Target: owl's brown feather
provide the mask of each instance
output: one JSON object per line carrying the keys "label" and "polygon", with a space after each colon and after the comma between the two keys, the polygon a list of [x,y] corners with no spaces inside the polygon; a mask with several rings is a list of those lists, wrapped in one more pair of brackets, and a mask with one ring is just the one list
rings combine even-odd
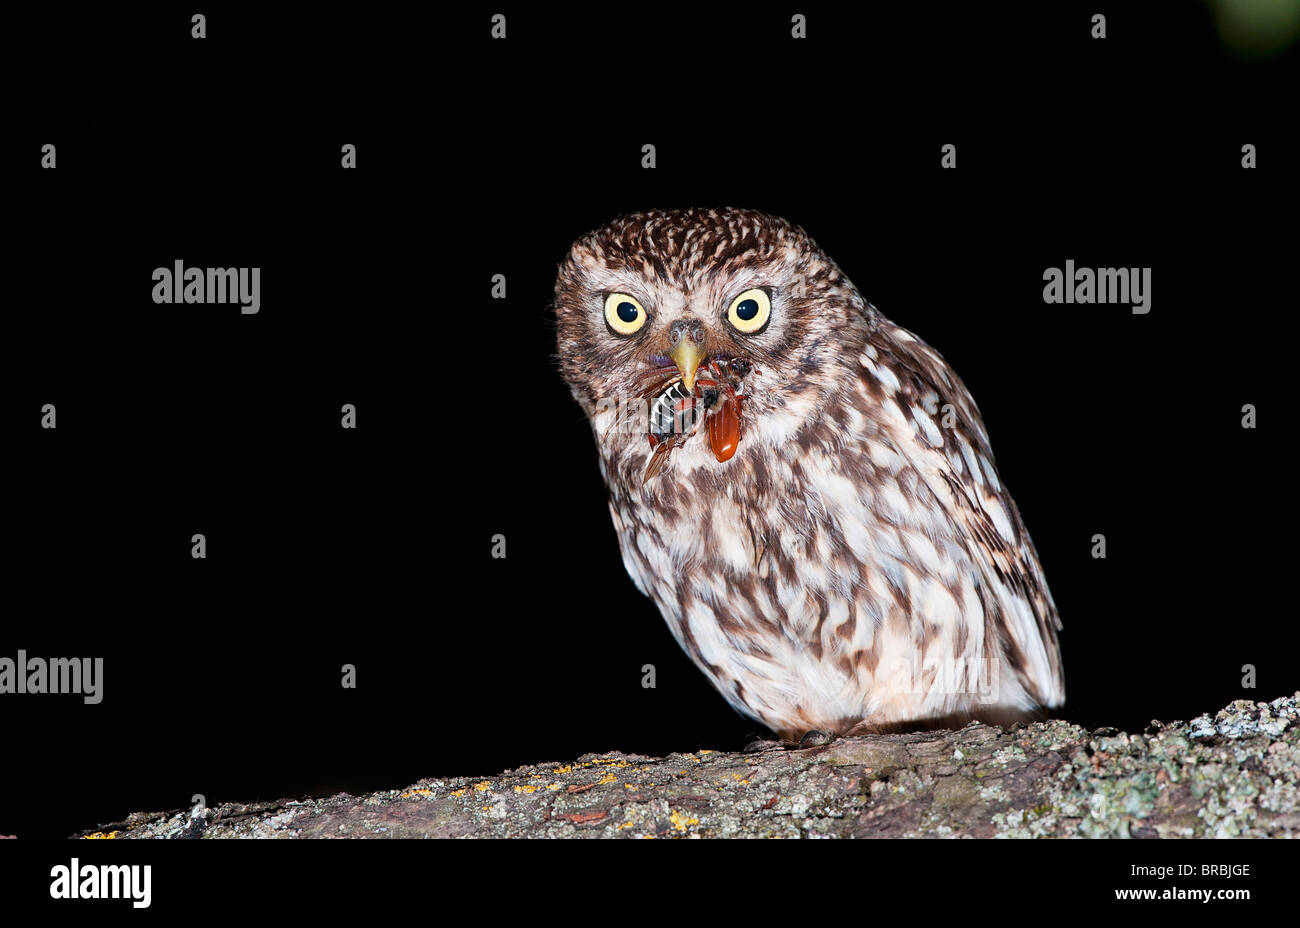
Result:
{"label": "owl's brown feather", "polygon": [[[559,271],[556,294],[557,336],[562,371],[592,423],[626,568],[637,586],[655,601],[677,640],[732,705],[789,738],[815,728],[837,732],[1034,712],[1065,698],[1056,635],[1059,622],[1034,549],[1011,497],[999,481],[979,411],[963,384],[935,351],[879,314],[802,231],[781,219],[745,210],[652,211],[621,218],[576,242]],[[713,356],[746,358],[756,370],[746,378],[739,449],[729,461],[717,461],[702,437],[687,437],[644,479],[651,448],[617,401],[636,396],[645,371],[666,351],[669,326],[684,319],[703,326],[705,347]],[[727,323],[725,308],[736,294],[759,285],[771,292],[771,321],[762,332],[746,336]],[[643,330],[621,337],[606,325],[602,307],[608,293],[631,293],[649,313]]]}
{"label": "owl's brown feather", "polygon": [[[1040,705],[1057,706],[1064,701],[1064,682],[1056,634],[1061,625],[1035,549],[1012,497],[1002,486],[979,410],[964,384],[937,352],[909,332],[884,320],[868,341],[876,349],[877,359],[864,358],[864,375],[869,382],[878,378],[870,372],[873,365],[887,365],[900,382],[893,396],[913,421],[918,446],[934,455],[926,480],[943,503],[967,528],[975,560],[987,585],[1005,587],[1014,602],[1028,603],[1029,615],[1006,609],[1005,596],[985,601],[986,619],[998,627],[1003,659]],[[933,416],[926,408],[930,404],[938,408]]]}

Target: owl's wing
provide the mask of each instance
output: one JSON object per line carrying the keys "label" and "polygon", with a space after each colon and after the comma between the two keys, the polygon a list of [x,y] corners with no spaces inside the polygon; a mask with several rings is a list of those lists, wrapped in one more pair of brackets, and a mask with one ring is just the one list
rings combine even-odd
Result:
{"label": "owl's wing", "polygon": [[911,457],[923,480],[965,530],[970,555],[981,573],[986,621],[1003,645],[1003,657],[1028,693],[1044,706],[1059,706],[1064,700],[1064,683],[1057,638],[1061,624],[1035,549],[1012,498],[999,479],[981,416],[969,391],[940,355],[910,332],[879,316],[860,361],[873,389],[895,402],[894,425],[905,432],[901,439],[912,443]]}

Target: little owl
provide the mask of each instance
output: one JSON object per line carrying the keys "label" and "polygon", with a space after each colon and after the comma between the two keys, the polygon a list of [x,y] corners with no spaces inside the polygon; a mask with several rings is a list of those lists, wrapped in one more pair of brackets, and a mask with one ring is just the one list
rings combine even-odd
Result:
{"label": "little owl", "polygon": [[879,313],[799,226],[769,215],[742,209],[684,209],[628,214],[577,240],[559,268],[555,300],[558,352],[563,374],[592,425],[625,567],[638,588],[655,602],[680,646],[734,708],[772,729],[787,743],[817,744],[844,734],[1031,718],[1064,700],[1057,615],[1035,548],[998,473],[979,411],[964,384],[935,350]]}

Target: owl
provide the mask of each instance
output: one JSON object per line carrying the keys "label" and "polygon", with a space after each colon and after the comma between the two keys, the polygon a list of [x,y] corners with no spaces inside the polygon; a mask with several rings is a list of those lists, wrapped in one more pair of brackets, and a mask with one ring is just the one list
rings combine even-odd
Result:
{"label": "owl", "polygon": [[576,240],[559,267],[554,301],[559,368],[591,424],[624,566],[637,588],[654,601],[677,642],[729,703],[792,745],[820,744],[840,735],[963,724],[973,718],[1004,723],[1041,716],[1065,699],[1057,612],[1033,544],[998,471],[979,411],[962,381],[935,350],[882,315],[801,228],[770,214],[731,208],[658,210],[626,215]]}

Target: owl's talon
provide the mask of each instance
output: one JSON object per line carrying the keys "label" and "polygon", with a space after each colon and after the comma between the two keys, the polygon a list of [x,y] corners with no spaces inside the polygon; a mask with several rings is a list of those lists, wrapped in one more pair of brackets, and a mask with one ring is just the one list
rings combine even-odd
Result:
{"label": "owl's talon", "polygon": [[806,748],[822,746],[829,744],[834,740],[834,734],[823,731],[814,729],[805,733],[800,740],[798,746],[800,748]]}
{"label": "owl's talon", "polygon": [[774,749],[785,750],[798,750],[822,746],[829,744],[835,739],[834,733],[814,729],[807,732],[797,741],[785,737],[779,740],[757,739],[746,745],[742,753],[758,753]]}

